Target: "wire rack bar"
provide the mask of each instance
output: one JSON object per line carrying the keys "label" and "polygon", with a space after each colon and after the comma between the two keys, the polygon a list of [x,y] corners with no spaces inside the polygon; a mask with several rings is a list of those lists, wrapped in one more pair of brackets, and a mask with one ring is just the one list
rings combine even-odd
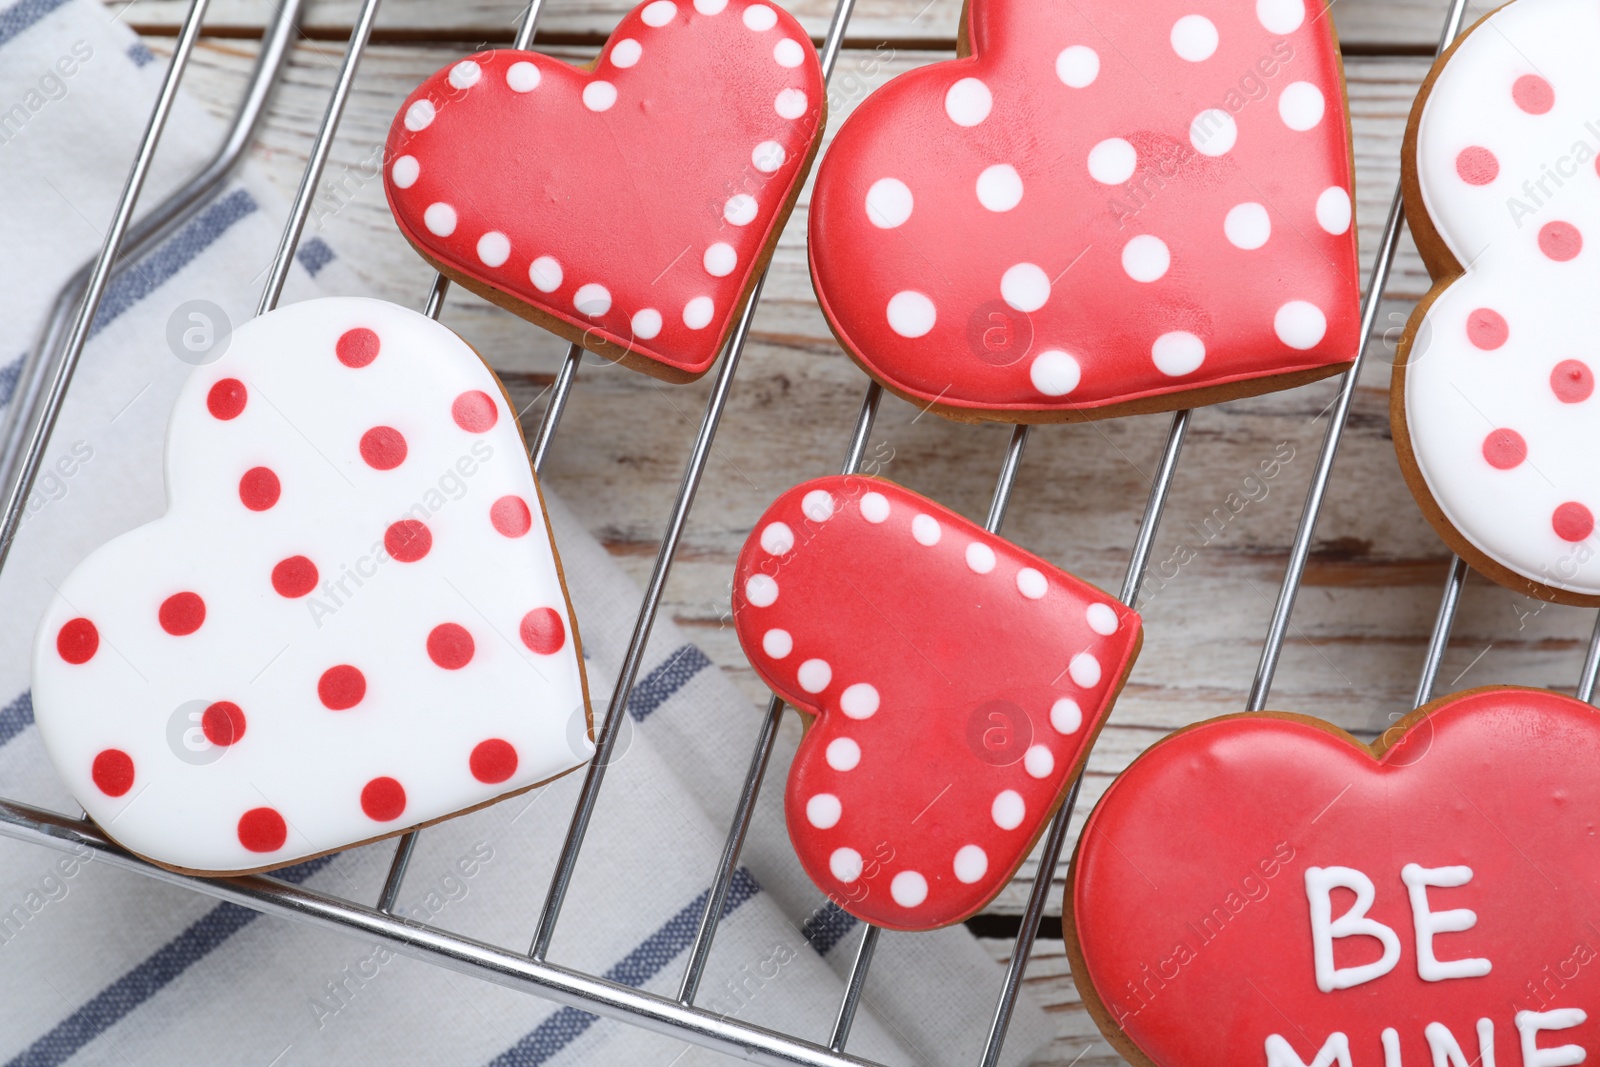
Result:
{"label": "wire rack bar", "polygon": [[1437,678],[1449,641],[1467,571],[1464,561],[1458,556],[1452,555],[1446,578],[1445,588],[1434,626],[1431,632],[1422,672],[1413,702],[1414,707],[1421,707],[1432,699]]}
{"label": "wire rack bar", "polygon": [[829,1049],[840,1054],[844,1051],[862,997],[869,968],[882,932],[879,926],[864,923],[862,934],[829,1041]]}

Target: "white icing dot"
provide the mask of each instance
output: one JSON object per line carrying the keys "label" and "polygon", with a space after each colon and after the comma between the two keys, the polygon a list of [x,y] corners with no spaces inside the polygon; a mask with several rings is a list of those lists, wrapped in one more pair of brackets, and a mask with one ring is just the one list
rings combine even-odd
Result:
{"label": "white icing dot", "polygon": [[477,244],[477,253],[481,261],[488,267],[501,267],[509,257],[511,249],[509,238],[504,234],[497,231],[490,231],[481,236]]}
{"label": "white icing dot", "polygon": [[1175,331],[1160,335],[1152,345],[1152,357],[1156,367],[1164,374],[1173,377],[1178,377],[1191,374],[1202,365],[1206,352],[1204,342],[1197,336],[1189,332]]}
{"label": "white icing dot", "polygon": [[647,25],[658,28],[667,25],[677,16],[677,6],[670,0],[656,0],[645,8],[641,14],[641,18]]}
{"label": "white icing dot", "polygon": [[860,507],[862,515],[869,523],[880,524],[888,518],[890,513],[890,506],[886,497],[877,492],[868,492],[862,498]]}
{"label": "white icing dot", "polygon": [[1087,163],[1090,175],[1099,183],[1109,185],[1122,184],[1131,178],[1137,167],[1137,153],[1132,144],[1123,138],[1111,138],[1100,142],[1091,149]]}
{"label": "white icing dot", "polygon": [[1050,775],[1054,769],[1054,757],[1050,749],[1042,745],[1034,745],[1027,750],[1023,762],[1027,774],[1034,778],[1042,779]]}
{"label": "white icing dot", "polygon": [[1191,143],[1202,154],[1214,157],[1224,155],[1234,147],[1237,141],[1238,127],[1231,115],[1220,109],[1212,108],[1200,112],[1191,123],[1190,132]]}
{"label": "white icing dot", "polygon": [[986,84],[977,78],[967,77],[959,80],[950,87],[945,96],[945,110],[948,117],[959,126],[972,127],[981,123],[988,117],[993,105],[992,95]]}
{"label": "white icing dot", "polygon": [[1316,347],[1325,336],[1327,323],[1323,311],[1307,301],[1290,301],[1279,308],[1275,315],[1274,328],[1277,335],[1282,342],[1291,348],[1304,351]]}
{"label": "white icing dot", "polygon": [[1097,603],[1089,606],[1085,614],[1087,623],[1094,632],[1106,636],[1116,633],[1119,627],[1118,617],[1114,609],[1107,604]]}
{"label": "white icing dot", "polygon": [[597,283],[589,283],[580,287],[574,295],[574,306],[576,310],[588,317],[597,317],[605,314],[611,309],[612,299],[609,290]]}
{"label": "white icing dot", "polygon": [[991,815],[996,825],[1005,830],[1015,830],[1024,820],[1026,808],[1022,796],[1014,790],[1006,790],[999,793],[992,802]]}
{"label": "white icing dot", "polygon": [[757,201],[750,194],[740,193],[732,196],[726,201],[723,214],[726,221],[735,226],[746,226],[755,219],[758,209]]}
{"label": "white icing dot", "polygon": [[849,738],[840,737],[830,742],[825,753],[827,762],[832,769],[843,772],[853,770],[859,763],[861,756],[861,749],[857,742]]}
{"label": "white icing dot", "polygon": [[912,528],[913,537],[921,545],[930,547],[937,544],[941,540],[942,532],[939,522],[931,516],[924,514],[919,514],[913,519]]}
{"label": "white icing dot", "polygon": [[956,879],[964,884],[973,884],[983,878],[988,868],[988,860],[985,852],[979,845],[969,844],[959,849],[954,857],[953,870]]}
{"label": "white icing dot", "polygon": [[773,53],[775,61],[781,66],[788,68],[799,67],[804,60],[805,52],[799,42],[786,37],[775,45]]}
{"label": "white icing dot", "polygon": [[733,272],[737,264],[737,253],[731,245],[723,242],[718,242],[708,247],[703,257],[703,264],[707,273],[715,277],[724,277]]}
{"label": "white icing dot", "polygon": [[694,8],[703,15],[712,16],[719,14],[726,8],[727,0],[694,0]]}
{"label": "white icing dot", "polygon": [[782,555],[787,553],[794,547],[795,541],[793,530],[784,522],[772,522],[765,527],[760,536],[760,545],[765,552],[772,555]]}
{"label": "white icing dot", "polygon": [[874,182],[866,194],[865,205],[868,219],[876,227],[886,229],[898,227],[908,221],[913,209],[913,196],[908,186],[901,180],[894,178],[883,178]]}
{"label": "white icing dot", "polygon": [[1024,567],[1017,573],[1016,582],[1019,592],[1028,599],[1037,600],[1043,598],[1048,589],[1048,581],[1040,571],[1030,567]]}
{"label": "white icing dot", "polygon": [[829,864],[831,873],[841,882],[848,884],[855,882],[861,875],[863,868],[862,856],[855,850],[848,848],[839,848],[831,854]]}
{"label": "white icing dot", "polygon": [[1279,113],[1284,123],[1292,130],[1305,131],[1315,128],[1321,121],[1325,112],[1325,99],[1321,91],[1310,82],[1301,81],[1287,85],[1279,99]]}
{"label": "white icing dot", "polygon": [[539,85],[542,79],[541,73],[535,64],[525,61],[519,61],[511,65],[506,72],[506,81],[509,88],[518,93],[525,93],[531,91]]}
{"label": "white icing dot", "polygon": [[1076,701],[1068,697],[1057,699],[1052,706],[1050,717],[1052,727],[1060,734],[1071,735],[1081,728],[1083,719],[1081,709]]}
{"label": "white icing dot", "polygon": [[1231,208],[1224,219],[1224,232],[1229,242],[1236,247],[1245,250],[1254,250],[1263,247],[1271,236],[1271,218],[1265,206],[1255,202],[1246,202]]}
{"label": "white icing dot", "polygon": [[818,489],[808,492],[802,499],[802,511],[805,516],[815,522],[824,522],[831,518],[835,510],[835,501],[832,495],[826,490]]}
{"label": "white icing dot", "polygon": [[747,580],[745,588],[746,599],[754,606],[764,608],[772,605],[778,599],[779,591],[778,584],[771,576],[759,573],[751,576]]}
{"label": "white icing dot", "polygon": [[1352,203],[1348,191],[1341,187],[1335,186],[1326,189],[1319,195],[1316,205],[1316,215],[1319,225],[1330,234],[1341,235],[1349,230],[1352,220]]}
{"label": "white icing dot", "polygon": [[987,545],[980,542],[972,542],[967,546],[965,557],[969,569],[978,574],[987,574],[993,571],[996,565],[996,558],[992,549]]}
{"label": "white icing dot", "polygon": [[1076,654],[1069,663],[1069,675],[1076,684],[1084,688],[1092,688],[1100,682],[1102,675],[1101,667],[1097,659],[1088,652]]}
{"label": "white icing dot", "polygon": [[1081,367],[1077,360],[1068,353],[1058,350],[1047,350],[1036,356],[1030,366],[1030,380],[1036,390],[1047,396],[1068,396],[1081,381]]}
{"label": "white icing dot", "polygon": [[1092,48],[1082,45],[1073,45],[1063,50],[1057,56],[1055,66],[1057,77],[1067,86],[1073,88],[1084,88],[1096,81],[1101,64],[1098,55]]}
{"label": "white icing dot", "polygon": [[759,171],[763,173],[772,173],[778,170],[786,160],[787,156],[785,149],[777,142],[768,140],[758,144],[752,152],[752,164]]}
{"label": "white icing dot", "polygon": [[1019,263],[1007,269],[1002,277],[1000,288],[1002,297],[1008,305],[1017,310],[1028,313],[1038,310],[1047,302],[1051,289],[1049,278],[1041,268],[1031,263]]}
{"label": "white icing dot", "polygon": [[806,813],[808,821],[817,829],[829,829],[836,825],[842,816],[842,805],[838,797],[832,794],[820,793],[811,797],[806,803]]}
{"label": "white icing dot", "polygon": [[1211,57],[1217,50],[1219,37],[1216,25],[1202,15],[1192,14],[1179,18],[1172,28],[1170,37],[1171,45],[1179,57],[1189,62],[1201,62]]}
{"label": "white icing dot", "polygon": [[563,279],[563,270],[558,260],[550,256],[541,256],[532,261],[529,268],[530,281],[539,292],[550,293],[559,288]]}
{"label": "white icing dot", "polygon": [[452,205],[442,202],[436,202],[428,206],[424,213],[424,224],[429,231],[438,236],[450,236],[455,230],[457,223],[457,217],[456,212]]}
{"label": "white icing dot", "polygon": [[1170,267],[1171,258],[1168,246],[1158,238],[1148,234],[1134,237],[1123,247],[1122,262],[1125,271],[1135,282],[1150,283],[1158,280],[1165,275]]}
{"label": "white icing dot", "polygon": [[404,121],[406,128],[413,132],[419,132],[429,126],[435,118],[436,112],[432,103],[426,99],[418,99],[407,109]]}
{"label": "white icing dot", "polygon": [[840,698],[840,707],[844,714],[850,718],[858,720],[868,719],[876,713],[880,704],[880,697],[875,687],[867,683],[855,683],[845,688]]}
{"label": "white icing dot", "polygon": [[402,189],[409,188],[413,185],[420,175],[420,163],[414,156],[404,155],[395,160],[391,170],[391,178],[395,186]]}
{"label": "white icing dot", "polygon": [[796,88],[785,88],[779,92],[775,100],[774,106],[777,113],[780,117],[791,120],[798,119],[807,113],[808,107],[808,98],[804,90]]}
{"label": "white icing dot", "polygon": [[617,97],[615,86],[608,82],[601,80],[595,80],[586,85],[582,93],[582,99],[584,104],[589,110],[597,112],[604,112],[615,104]]}
{"label": "white icing dot", "polygon": [[714,303],[711,297],[702,295],[692,299],[685,305],[682,315],[684,324],[691,330],[697,330],[705,328],[711,322],[714,312]]}
{"label": "white icing dot", "polygon": [[819,693],[827,688],[832,678],[831,666],[825,661],[820,659],[811,659],[802,663],[797,672],[797,679],[802,689],[811,694]]}
{"label": "white icing dot", "polygon": [[928,885],[924,876],[914,871],[903,871],[896,874],[891,881],[890,889],[891,895],[896,904],[906,908],[913,908],[919,906],[926,900],[928,893]]}
{"label": "white icing dot", "polygon": [[770,629],[764,635],[762,641],[763,651],[770,657],[777,660],[785,659],[792,651],[793,647],[793,637],[788,631],[781,629]]}
{"label": "white icing dot", "polygon": [[976,185],[977,198],[983,207],[994,212],[1004,212],[1016,207],[1023,196],[1023,184],[1018,173],[1011,165],[997,164],[987,168],[979,175]]}
{"label": "white icing dot", "polygon": [[1258,20],[1270,33],[1281,36],[1292,33],[1300,27],[1305,17],[1305,9],[1303,0],[1257,0],[1256,9]]}
{"label": "white icing dot", "polygon": [[757,4],[746,8],[743,14],[743,21],[746,27],[753,31],[762,32],[770,29],[777,24],[777,14],[772,8],[765,5]]}
{"label": "white icing dot", "polygon": [[609,57],[612,64],[620,68],[631,68],[638,62],[642,55],[642,46],[637,40],[630,38],[624,38],[613,45]]}
{"label": "white icing dot", "polygon": [[663,317],[658,310],[651,308],[639,310],[631,319],[631,327],[634,335],[641,339],[650,340],[658,336],[663,325]]}
{"label": "white icing dot", "polygon": [[452,67],[447,79],[453,87],[464,90],[473,86],[480,80],[482,73],[481,67],[476,62],[469,60],[463,60]]}
{"label": "white icing dot", "polygon": [[891,329],[900,336],[912,339],[924,336],[932,330],[936,322],[937,312],[933,303],[925,294],[908,290],[894,294],[887,306],[887,319]]}

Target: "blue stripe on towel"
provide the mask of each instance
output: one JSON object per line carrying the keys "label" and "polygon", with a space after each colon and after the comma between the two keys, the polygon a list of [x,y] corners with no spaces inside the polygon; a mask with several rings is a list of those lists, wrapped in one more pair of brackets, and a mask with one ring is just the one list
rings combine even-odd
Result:
{"label": "blue stripe on towel", "polygon": [[4,45],[47,15],[65,4],[66,0],[22,0],[0,12],[0,47]]}

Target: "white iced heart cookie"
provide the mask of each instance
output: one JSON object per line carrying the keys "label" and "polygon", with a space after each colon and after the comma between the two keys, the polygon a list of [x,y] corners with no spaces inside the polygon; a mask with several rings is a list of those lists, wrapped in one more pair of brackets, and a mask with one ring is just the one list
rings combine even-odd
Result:
{"label": "white iced heart cookie", "polygon": [[1486,18],[1437,65],[1429,89],[1413,108],[1405,152],[1407,213],[1436,287],[1411,320],[1396,372],[1392,411],[1396,442],[1409,484],[1442,537],[1473,565],[1509,588],[1569,603],[1600,604],[1600,544],[1594,534],[1600,506],[1600,398],[1595,397],[1596,337],[1600,320],[1600,178],[1595,161],[1600,149],[1600,9],[1586,0],[1517,0]]}
{"label": "white iced heart cookie", "polygon": [[179,394],[166,440],[167,514],[100,547],[65,580],[43,618],[34,653],[33,700],[39,730],[58,772],[94,821],[125,847],[162,865],[206,874],[275,867],[456,814],[552,778],[584,762],[592,752],[584,675],[570,605],[517,422],[494,377],[467,343],[425,316],[376,300],[334,298],[288,306],[238,328],[223,358],[196,371]]}

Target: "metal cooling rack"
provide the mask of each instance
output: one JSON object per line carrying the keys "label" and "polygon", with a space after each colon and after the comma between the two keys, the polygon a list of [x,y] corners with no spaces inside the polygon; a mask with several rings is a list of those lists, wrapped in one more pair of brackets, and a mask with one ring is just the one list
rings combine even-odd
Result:
{"label": "metal cooling rack", "polygon": [[[90,850],[96,860],[256,910],[383,942],[397,953],[758,1063],[878,1067],[845,1051],[880,932],[867,923],[826,1045],[733,1020],[695,1006],[696,996],[778,732],[784,705],[771,698],[676,998],[650,994],[548,961],[547,953],[620,729],[667,579],[762,295],[759,281],[725,349],[660,547],[533,938],[527,952],[473,940],[393,914],[418,831],[400,837],[380,898],[369,906],[263,876],[205,880],[153,866],[113,845],[94,824],[0,798],[0,835],[63,850]],[[173,231],[220,189],[251,142],[296,30],[303,0],[282,0],[222,149],[186,184],[135,222],[135,207],[211,0],[193,0],[100,254],[67,282],[28,361],[0,432],[0,484],[6,487],[0,554],[3,567],[101,299],[114,276]],[[1360,346],[1333,405],[1246,707],[1251,712],[1265,708],[1404,221],[1402,199],[1396,189],[1362,307]],[[259,315],[276,307],[381,1],[363,0],[257,310]],[[1039,846],[1038,868],[980,1061],[984,1067],[997,1064],[1045,908],[1082,779],[1076,780]],[[1188,429],[1191,411],[1175,413],[1119,596],[1135,603]],[[1419,706],[1430,698],[1448,641],[1467,567],[1453,559],[1415,699]],[[529,452],[536,471],[542,465],[576,379],[583,349],[573,344],[561,367]],[[1031,428],[1018,425],[1012,433],[986,523],[991,532],[1000,529]],[[883,390],[873,383],[866,392],[842,467],[846,474],[859,469],[873,429]],[[820,52],[825,76],[833,73],[855,0],[839,0]],[[1600,625],[1597,621],[1578,687],[1578,698],[1590,701],[1600,669]],[[544,0],[532,0],[522,18],[513,48],[530,47]],[[1438,48],[1442,50],[1460,31],[1468,0],[1451,0]],[[437,319],[450,283],[439,275],[426,299],[425,312]]]}

